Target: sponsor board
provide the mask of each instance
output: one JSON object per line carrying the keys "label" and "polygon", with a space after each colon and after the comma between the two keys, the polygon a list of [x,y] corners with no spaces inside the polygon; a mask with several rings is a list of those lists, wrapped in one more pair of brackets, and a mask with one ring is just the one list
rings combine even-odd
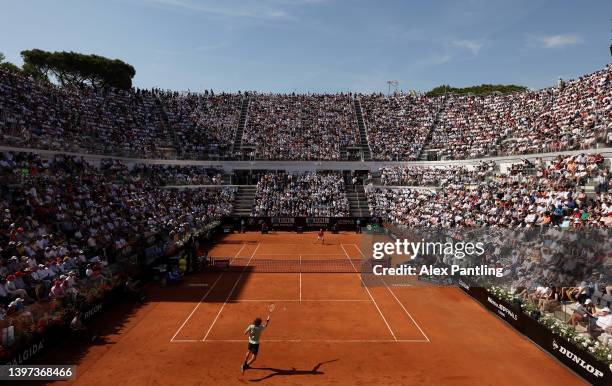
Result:
{"label": "sponsor board", "polygon": [[102,301],[95,303],[89,307],[86,311],[83,311],[82,316],[83,321],[87,321],[91,319],[101,312],[103,308],[103,304]]}
{"label": "sponsor board", "polygon": [[272,217],[271,220],[273,226],[278,227],[286,227],[293,228],[295,225],[295,218],[293,217]]}
{"label": "sponsor board", "polygon": [[568,348],[557,342],[557,340],[553,338],[551,346],[553,351],[557,352],[563,356],[579,366],[597,378],[604,378],[604,372],[600,370],[592,364],[585,360],[579,355],[574,353],[571,348]]}
{"label": "sponsor board", "polygon": [[470,286],[462,280],[460,278],[458,281],[459,288],[460,286],[463,290],[468,291],[470,290]]}
{"label": "sponsor board", "polygon": [[551,354],[567,367],[580,376],[589,383],[595,385],[611,385],[612,372],[605,363],[600,362],[588,352],[559,336],[555,335],[547,328],[534,319],[502,300],[497,298],[483,288],[470,286],[467,281],[463,281],[457,286],[463,291],[509,324],[519,332],[526,336],[536,344]]}
{"label": "sponsor board", "polygon": [[246,230],[251,231],[260,231],[263,223],[267,224],[270,230],[296,231],[301,228],[311,230],[321,228],[331,231],[333,227],[340,231],[355,231],[357,218],[361,221],[361,226],[367,226],[372,219],[368,217],[287,217],[283,216],[267,217],[244,217],[236,216],[234,217],[224,217],[221,222],[223,226],[229,226],[233,229],[240,229],[241,222],[244,221]]}
{"label": "sponsor board", "polygon": [[[39,338],[32,343],[28,343],[24,348],[18,348],[7,361],[4,365],[20,365],[28,363],[33,358],[59,342],[64,342],[63,338],[69,334],[68,323],[58,328],[50,329],[41,334]],[[105,298],[99,300],[81,310],[83,321],[88,321],[95,318],[103,311],[105,302],[111,301],[117,298],[121,293],[121,287],[119,287],[105,294]],[[71,315],[68,320],[72,319]]]}
{"label": "sponsor board", "polygon": [[494,299],[490,296],[489,297],[488,295],[487,300],[490,304],[494,306],[498,314],[502,316],[505,320],[508,317],[512,318],[514,321],[518,321],[518,317],[516,313],[512,311],[507,307]]}
{"label": "sponsor board", "polygon": [[6,365],[20,365],[26,362],[37,355],[39,353],[45,348],[44,339],[45,338],[41,338],[41,339],[30,345],[20,352],[9,361],[4,364]]}

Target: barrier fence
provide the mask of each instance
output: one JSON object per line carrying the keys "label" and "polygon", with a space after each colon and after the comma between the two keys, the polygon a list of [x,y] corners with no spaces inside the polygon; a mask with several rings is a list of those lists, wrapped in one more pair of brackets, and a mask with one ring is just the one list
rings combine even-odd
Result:
{"label": "barrier fence", "polygon": [[236,216],[229,216],[223,218],[221,222],[224,232],[229,233],[234,231],[238,232],[242,230],[249,231],[262,231],[263,226],[267,227],[267,231],[311,231],[318,230],[322,228],[328,231],[356,231],[358,227],[362,228],[378,220],[371,217],[258,217]]}
{"label": "barrier fence", "polygon": [[562,337],[555,334],[536,320],[523,312],[517,304],[507,302],[481,287],[473,287],[464,281],[459,279],[458,284],[461,289],[487,309],[494,313],[500,318],[552,355],[558,360],[581,377],[590,384],[601,386],[610,385],[612,378],[612,372],[607,364],[603,363],[597,359],[589,352]]}
{"label": "barrier fence", "polygon": [[9,316],[0,322],[0,328],[2,332],[2,344],[0,354],[0,363],[7,365],[21,365],[27,363],[51,346],[63,341],[70,333],[70,322],[77,312],[81,313],[81,319],[83,323],[87,323],[99,315],[110,304],[122,296],[122,286],[117,278],[105,283],[89,283],[89,290],[86,292],[87,296],[81,299],[65,300],[61,303],[55,300],[37,304],[35,309],[30,309]]}
{"label": "barrier fence", "polygon": [[[69,334],[70,330],[69,326],[76,313],[81,313],[82,322],[87,323],[116,301],[124,298],[123,290],[126,276],[142,276],[145,281],[153,265],[159,263],[167,263],[170,258],[182,256],[189,260],[189,268],[193,263],[193,258],[200,242],[210,239],[218,229],[219,222],[214,222],[203,228],[192,232],[190,237],[182,241],[163,240],[156,234],[143,235],[138,241],[107,253],[108,261],[113,263],[102,269],[101,274],[91,278],[85,277],[84,266],[74,269],[80,273],[75,291],[62,298],[45,298],[26,305],[19,310],[11,311],[0,321],[0,364],[22,365],[28,362],[50,346],[65,339]],[[49,292],[51,281],[37,283],[43,293]]]}

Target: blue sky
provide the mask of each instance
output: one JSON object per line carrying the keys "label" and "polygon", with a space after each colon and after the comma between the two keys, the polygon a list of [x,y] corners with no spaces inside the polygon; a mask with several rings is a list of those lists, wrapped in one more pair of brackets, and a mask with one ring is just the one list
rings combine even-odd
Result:
{"label": "blue sky", "polygon": [[136,67],[135,86],[201,91],[205,88],[221,91],[251,90],[285,92],[387,91],[386,80],[398,80],[401,90],[427,90],[441,84],[464,86],[485,83],[513,83],[539,88],[554,84],[559,77],[568,79],[603,68],[611,59],[608,47],[612,36],[612,1],[518,0],[379,1],[365,0],[99,0],[0,0],[0,49],[10,61],[21,64],[19,53],[22,49],[71,50],[122,59]]}

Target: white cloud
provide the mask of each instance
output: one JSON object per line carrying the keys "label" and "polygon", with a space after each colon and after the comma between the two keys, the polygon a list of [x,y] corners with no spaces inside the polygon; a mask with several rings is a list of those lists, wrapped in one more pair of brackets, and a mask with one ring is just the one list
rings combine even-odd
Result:
{"label": "white cloud", "polygon": [[252,1],[241,3],[232,1],[222,2],[206,2],[190,0],[147,0],[149,3],[169,8],[182,9],[187,11],[204,13],[215,16],[234,17],[242,17],[264,19],[274,19],[283,18],[287,16],[286,12],[280,9],[268,7],[262,4],[258,4]]}
{"label": "white cloud", "polygon": [[537,40],[543,47],[548,48],[558,48],[567,46],[580,44],[583,43],[582,37],[576,34],[557,34],[559,35],[542,36],[537,38]]}
{"label": "white cloud", "polygon": [[478,41],[472,40],[456,40],[451,42],[452,46],[467,50],[473,54],[474,56],[478,55],[483,45],[483,43]]}
{"label": "white cloud", "polygon": [[200,13],[219,17],[238,18],[249,18],[271,20],[289,20],[294,19],[287,8],[293,8],[322,2],[323,0],[233,0],[216,1],[195,0],[145,0],[146,3],[167,8]]}

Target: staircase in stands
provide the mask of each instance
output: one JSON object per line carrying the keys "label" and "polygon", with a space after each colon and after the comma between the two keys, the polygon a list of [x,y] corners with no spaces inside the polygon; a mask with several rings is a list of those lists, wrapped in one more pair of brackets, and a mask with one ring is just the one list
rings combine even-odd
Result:
{"label": "staircase in stands", "polygon": [[429,153],[432,149],[429,146],[429,142],[431,141],[434,131],[443,117],[443,107],[446,100],[441,104],[441,107],[437,110],[432,127],[431,127],[425,140],[424,145],[419,154],[418,161],[428,161],[430,157]]}
{"label": "staircase in stands", "polygon": [[172,128],[168,117],[163,104],[160,99],[156,96],[155,101],[158,108],[161,119],[163,135],[165,140],[164,141],[167,145],[171,152],[174,153],[174,157],[180,158],[183,153],[183,149],[174,129]]}
{"label": "staircase in stands", "polygon": [[250,216],[254,201],[256,190],[256,185],[239,185],[234,204],[233,215],[240,216]]}
{"label": "staircase in stands", "polygon": [[248,118],[248,112],[250,101],[250,97],[246,94],[242,102],[241,110],[238,127],[236,128],[234,140],[231,153],[234,157],[235,156],[242,153],[242,139],[244,131],[246,127],[247,122]]}
{"label": "staircase in stands", "polygon": [[365,192],[363,185],[357,184],[359,185],[346,185],[346,194],[349,201],[350,209],[350,215],[353,217],[358,217],[369,216],[369,209]]}
{"label": "staircase in stands", "polygon": [[363,157],[362,161],[372,161],[371,151],[369,146],[367,132],[367,128],[364,120],[362,107],[359,99],[355,97],[354,101],[354,105],[360,137],[360,141],[362,150]]}

